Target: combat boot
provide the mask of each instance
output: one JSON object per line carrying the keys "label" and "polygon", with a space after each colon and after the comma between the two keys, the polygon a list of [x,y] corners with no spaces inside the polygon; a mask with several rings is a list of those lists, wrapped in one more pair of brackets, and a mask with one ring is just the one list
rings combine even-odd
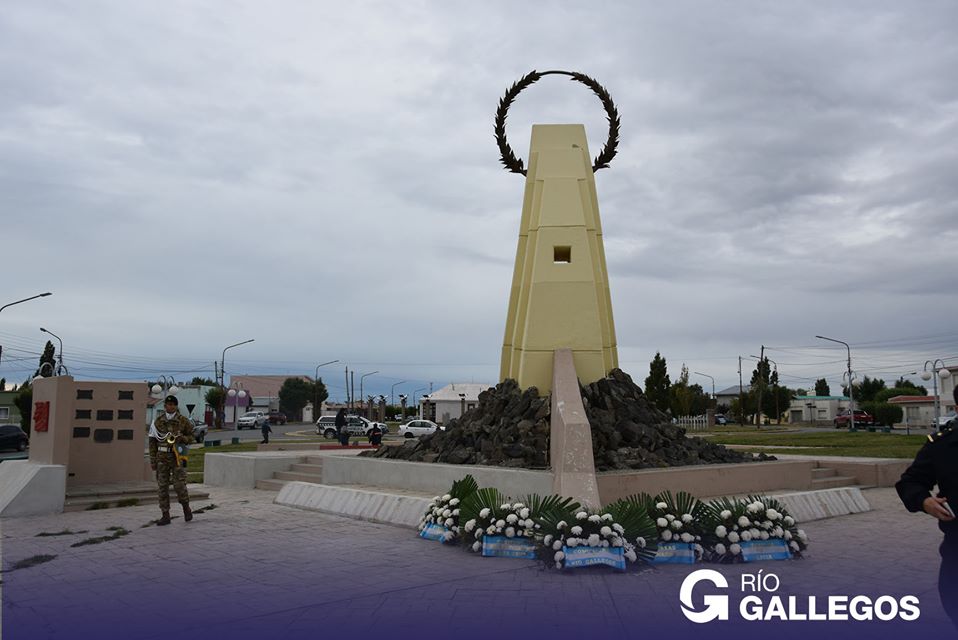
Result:
{"label": "combat boot", "polygon": [[155,523],[159,526],[167,525],[171,524],[171,519],[169,511],[162,511],[162,517]]}
{"label": "combat boot", "polygon": [[182,508],[183,508],[184,520],[185,522],[189,522],[193,519],[193,515],[190,507],[188,502],[181,502]]}

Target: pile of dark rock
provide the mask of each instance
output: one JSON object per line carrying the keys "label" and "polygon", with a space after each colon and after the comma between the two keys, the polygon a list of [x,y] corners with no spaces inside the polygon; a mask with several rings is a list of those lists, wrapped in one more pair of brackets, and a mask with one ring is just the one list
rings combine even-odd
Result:
{"label": "pile of dark rock", "polygon": [[[387,445],[361,455],[391,459],[458,464],[472,464],[539,469],[547,469],[550,435],[550,396],[540,397],[535,386],[522,392],[514,380],[507,380],[480,394],[478,405],[460,418],[449,423],[445,430],[394,446]],[[615,369],[605,378],[582,388],[583,403],[592,429],[595,466],[599,471],[742,462],[773,459],[763,455],[754,457],[696,437],[687,437],[685,429],[671,424],[668,416],[651,405],[641,390],[625,372]]]}

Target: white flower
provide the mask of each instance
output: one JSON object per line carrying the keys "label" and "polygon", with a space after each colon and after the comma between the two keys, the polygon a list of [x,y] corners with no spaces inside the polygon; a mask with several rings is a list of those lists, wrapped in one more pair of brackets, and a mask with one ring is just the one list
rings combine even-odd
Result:
{"label": "white flower", "polygon": [[657,509],[662,510],[669,508],[668,507],[667,503],[663,502],[660,502],[655,505],[656,510]]}
{"label": "white flower", "polygon": [[673,529],[677,531],[681,529],[683,525],[681,521],[676,519],[672,521],[671,525]]}
{"label": "white flower", "polygon": [[451,541],[455,536],[456,535],[452,532],[446,532],[443,537],[446,542]]}
{"label": "white flower", "polygon": [[515,537],[515,533],[516,533],[515,529],[512,527],[507,527],[505,530],[505,535],[510,538]]}
{"label": "white flower", "polygon": [[663,540],[670,541],[672,538],[672,532],[667,529],[661,532],[661,536]]}
{"label": "white flower", "polygon": [[724,538],[727,534],[727,530],[725,526],[720,525],[716,527],[715,531],[715,535],[720,538]]}
{"label": "white flower", "polygon": [[693,521],[693,516],[690,514],[683,514],[681,517],[682,522],[687,524]]}
{"label": "white flower", "polygon": [[484,534],[484,530],[482,528],[478,528],[475,532],[475,538],[481,540]]}
{"label": "white flower", "polygon": [[736,543],[740,541],[740,537],[738,533],[734,531],[730,532],[729,531],[728,538],[729,542],[734,543]]}
{"label": "white flower", "polygon": [[768,540],[770,537],[769,533],[765,531],[762,531],[760,535],[761,539],[764,540]]}
{"label": "white flower", "polygon": [[739,555],[741,552],[741,548],[739,544],[734,544],[730,545],[729,550],[733,555]]}
{"label": "white flower", "polygon": [[637,560],[637,556],[635,552],[636,551],[629,549],[631,550],[626,550],[623,555],[627,559],[631,562],[635,562]]}
{"label": "white flower", "polygon": [[620,534],[624,533],[624,529],[621,525],[617,523],[613,523],[612,527],[616,532]]}
{"label": "white flower", "polygon": [[668,521],[664,518],[659,517],[656,521],[657,526],[660,528],[664,528],[668,526]]}
{"label": "white flower", "polygon": [[647,543],[644,537],[637,537],[636,540],[636,545],[640,547],[641,548],[645,548]]}
{"label": "white flower", "polygon": [[682,533],[680,537],[683,543],[689,543],[693,542],[694,538],[691,534],[687,533]]}
{"label": "white flower", "polygon": [[566,540],[566,546],[570,548],[573,548],[579,545],[579,538],[571,537]]}
{"label": "white flower", "polygon": [[512,505],[508,503],[500,505],[500,509],[503,511],[509,511],[512,509]]}
{"label": "white flower", "polygon": [[752,540],[752,535],[750,531],[746,530],[741,533],[741,540],[746,542]]}
{"label": "white flower", "polygon": [[445,521],[444,525],[448,528],[453,527],[455,523],[453,519],[451,518],[450,518]]}
{"label": "white flower", "polygon": [[785,530],[782,536],[785,540],[791,540],[793,536],[792,535],[790,531],[786,530]]}
{"label": "white flower", "polygon": [[524,503],[519,502],[512,504],[512,508],[515,510],[519,510],[525,507]]}
{"label": "white flower", "polygon": [[756,539],[760,537],[761,532],[757,529],[753,529],[755,528],[749,530],[753,539]]}
{"label": "white flower", "polygon": [[620,538],[616,538],[612,540],[612,546],[615,547],[620,547],[624,546],[624,541]]}
{"label": "white flower", "polygon": [[720,518],[724,520],[731,518],[732,514],[733,513],[729,510],[722,510],[720,514]]}
{"label": "white flower", "polygon": [[799,539],[803,542],[807,540],[807,536],[805,532],[801,529],[800,529],[798,530],[797,531],[797,535]]}
{"label": "white flower", "polygon": [[505,519],[508,524],[516,524],[519,520],[518,516],[513,513],[508,515]]}
{"label": "white flower", "polygon": [[725,554],[727,550],[724,544],[719,543],[715,545],[715,550],[717,554],[723,555]]}
{"label": "white flower", "polygon": [[486,530],[486,534],[491,536],[495,534],[496,532],[496,527],[494,526],[489,526]]}
{"label": "white flower", "polygon": [[603,548],[607,548],[610,546],[608,541],[606,540],[602,540],[599,546],[601,546]]}
{"label": "white flower", "polygon": [[560,551],[559,551],[554,554],[554,560],[557,562],[564,560],[565,556],[564,552]]}
{"label": "white flower", "polygon": [[525,519],[529,518],[530,512],[529,508],[524,507],[519,510],[519,517]]}
{"label": "white flower", "polygon": [[460,512],[460,510],[458,509],[454,509],[452,512],[452,516],[456,517],[459,516]]}
{"label": "white flower", "polygon": [[579,520],[584,520],[588,518],[588,514],[584,511],[580,511],[575,514],[576,519]]}
{"label": "white flower", "polygon": [[610,527],[604,526],[600,529],[600,535],[605,536],[603,537],[608,537],[612,535],[612,530]]}
{"label": "white flower", "polygon": [[777,538],[781,538],[783,536],[784,530],[780,527],[776,526],[772,531],[772,535]]}
{"label": "white flower", "polygon": [[497,529],[501,529],[506,525],[505,521],[500,519],[495,522],[495,526]]}
{"label": "white flower", "polygon": [[560,530],[565,528],[568,526],[566,522],[565,521],[561,521],[556,525],[558,530],[559,528]]}
{"label": "white flower", "polygon": [[546,535],[543,540],[543,544],[546,546],[551,546],[553,538],[553,536],[551,535]]}
{"label": "white flower", "polygon": [[482,547],[482,543],[477,541],[478,542],[474,542],[472,546],[472,550],[475,552],[479,552],[480,551]]}
{"label": "white flower", "polygon": [[789,543],[789,545],[792,550],[796,551],[796,552],[800,551],[800,547],[798,543],[794,540]]}
{"label": "white flower", "polygon": [[589,522],[596,523],[596,524],[601,523],[601,518],[599,515],[593,514],[588,517]]}
{"label": "white flower", "polygon": [[694,548],[697,554],[701,554],[703,552],[703,548],[701,544],[695,543]]}
{"label": "white flower", "polygon": [[787,526],[791,526],[795,523],[794,519],[790,516],[785,516],[783,520],[784,524]]}
{"label": "white flower", "polygon": [[553,550],[557,550],[561,549],[563,545],[561,540],[555,540],[552,544],[552,546]]}
{"label": "white flower", "polygon": [[461,501],[457,498],[452,498],[449,503],[451,506],[455,506],[459,504],[460,502]]}
{"label": "white flower", "polygon": [[737,522],[740,527],[748,527],[752,524],[751,523],[748,518],[744,516],[740,516]]}
{"label": "white flower", "polygon": [[441,500],[445,502],[447,502],[451,500],[451,496],[450,494],[446,494],[442,496]]}
{"label": "white flower", "polygon": [[492,511],[488,508],[483,508],[480,512],[479,514],[480,518],[484,519],[489,517]]}
{"label": "white flower", "polygon": [[674,515],[672,514],[666,514],[665,517],[669,522],[671,522],[676,519]]}
{"label": "white flower", "polygon": [[773,509],[768,509],[766,512],[766,516],[768,519],[773,521],[781,517],[779,513],[775,510]]}
{"label": "white flower", "polygon": [[591,534],[588,539],[588,543],[590,547],[594,547],[599,546],[600,542],[600,538],[598,534]]}
{"label": "white flower", "polygon": [[583,530],[581,526],[573,526],[570,531],[572,535],[577,536],[581,535],[583,532]]}
{"label": "white flower", "polygon": [[613,515],[607,513],[602,515],[601,517],[603,521],[610,522],[614,520]]}
{"label": "white flower", "polygon": [[747,510],[753,513],[757,513],[765,510],[764,504],[758,501],[748,504]]}
{"label": "white flower", "polygon": [[535,527],[535,524],[532,519],[527,519],[524,524],[525,528],[531,529]]}

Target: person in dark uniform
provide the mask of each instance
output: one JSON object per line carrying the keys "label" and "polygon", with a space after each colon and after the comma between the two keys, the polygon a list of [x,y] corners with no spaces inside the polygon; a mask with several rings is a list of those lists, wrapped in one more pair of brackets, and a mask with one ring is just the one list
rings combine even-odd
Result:
{"label": "person in dark uniform", "polygon": [[[912,464],[904,473],[896,485],[896,489],[905,507],[911,512],[923,511],[938,520],[938,525],[944,535],[939,551],[942,559],[939,572],[938,587],[943,608],[957,628],[958,626],[958,524],[954,509],[958,507],[958,419],[953,419],[937,432],[928,436],[928,442],[921,448]],[[930,492],[936,484],[938,488],[937,496],[933,496]],[[955,401],[958,405],[958,385],[954,392]]]}
{"label": "person in dark uniform", "polygon": [[341,408],[338,412],[335,418],[335,424],[339,441],[342,446],[347,446],[349,442],[349,434],[347,428],[346,408]]}
{"label": "person in dark uniform", "polygon": [[383,435],[383,433],[377,422],[370,431],[368,438],[370,444],[377,446],[381,446]]}

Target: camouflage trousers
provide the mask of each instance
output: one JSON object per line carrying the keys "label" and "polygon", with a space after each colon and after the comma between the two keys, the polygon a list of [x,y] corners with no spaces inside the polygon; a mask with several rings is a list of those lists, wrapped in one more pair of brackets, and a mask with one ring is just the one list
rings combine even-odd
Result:
{"label": "camouflage trousers", "polygon": [[169,485],[172,483],[178,499],[181,503],[190,501],[187,489],[187,470],[183,468],[176,468],[175,457],[172,453],[160,452],[157,458],[157,475],[159,506],[162,511],[167,512],[170,508],[170,502]]}

